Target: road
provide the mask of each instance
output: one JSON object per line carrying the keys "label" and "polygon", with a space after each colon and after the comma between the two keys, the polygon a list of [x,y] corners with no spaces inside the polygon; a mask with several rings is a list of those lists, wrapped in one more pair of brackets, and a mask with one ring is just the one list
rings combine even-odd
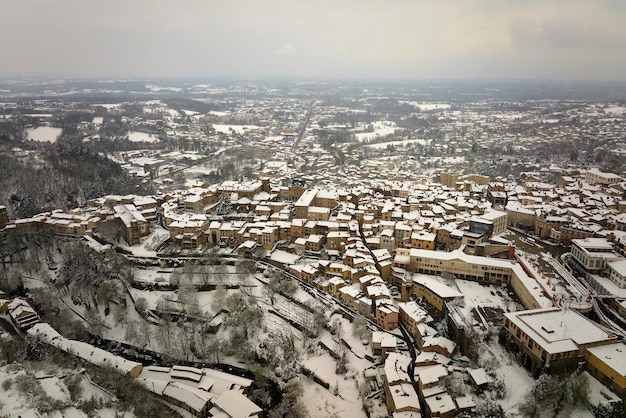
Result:
{"label": "road", "polygon": [[309,110],[308,110],[306,118],[303,124],[300,128],[297,136],[293,144],[292,149],[294,149],[295,150],[298,146],[310,121],[311,117],[313,113],[313,103],[311,102],[309,106]]}

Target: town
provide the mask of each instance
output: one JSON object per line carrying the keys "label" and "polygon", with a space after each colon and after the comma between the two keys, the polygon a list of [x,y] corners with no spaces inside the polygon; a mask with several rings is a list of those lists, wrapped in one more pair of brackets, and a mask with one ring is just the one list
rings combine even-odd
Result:
{"label": "town", "polygon": [[[97,380],[97,370],[111,368],[172,412],[184,416],[519,417],[528,416],[622,417],[626,386],[626,202],[626,106],[611,96],[587,98],[588,90],[561,89],[550,99],[529,84],[520,97],[510,98],[490,86],[401,85],[393,83],[243,80],[231,83],[103,82],[85,88],[70,82],[36,86],[8,82],[0,92],[0,145],[7,169],[0,201],[0,309],[1,341],[17,351],[0,358],[0,414],[28,414],[32,407],[14,382],[35,375],[51,412],[89,403],[88,392],[103,398],[90,416],[108,414],[125,401]],[[43,349],[87,371],[77,374],[57,364],[55,373],[11,368]],[[106,167],[110,185],[97,190],[88,181]],[[19,167],[33,167],[33,178],[18,177]],[[83,398],[68,388],[80,378]],[[81,184],[63,177],[72,174],[87,179]],[[44,379],[66,389],[49,390]]]}

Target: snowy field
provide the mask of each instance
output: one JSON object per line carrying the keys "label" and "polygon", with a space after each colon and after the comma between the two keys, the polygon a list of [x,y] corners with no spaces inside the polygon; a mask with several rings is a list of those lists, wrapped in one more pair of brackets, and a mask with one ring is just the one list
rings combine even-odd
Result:
{"label": "snowy field", "polygon": [[443,110],[448,109],[452,106],[447,103],[426,102],[408,101],[401,101],[404,103],[415,106],[417,108],[422,111],[439,110]]}
{"label": "snowy field", "polygon": [[604,109],[605,114],[606,113],[623,115],[626,114],[626,107],[622,106],[611,106]]}
{"label": "snowy field", "polygon": [[399,129],[395,123],[391,121],[377,121],[372,123],[374,131],[370,132],[359,133],[355,134],[356,137],[359,142],[362,142],[385,136],[394,134],[396,130]]}
{"label": "snowy field", "polygon": [[142,132],[133,131],[129,131],[128,137],[130,142],[147,142],[152,143],[159,142],[159,138],[155,135]]}
{"label": "snowy field", "polygon": [[58,138],[62,133],[62,129],[53,127],[42,126],[37,128],[27,130],[27,140],[33,140],[39,142],[56,142]]}
{"label": "snowy field", "polygon": [[218,124],[214,124],[213,127],[216,132],[222,133],[229,134],[233,131],[238,134],[246,133],[246,131],[260,129],[262,128],[260,126],[252,125],[234,125]]}

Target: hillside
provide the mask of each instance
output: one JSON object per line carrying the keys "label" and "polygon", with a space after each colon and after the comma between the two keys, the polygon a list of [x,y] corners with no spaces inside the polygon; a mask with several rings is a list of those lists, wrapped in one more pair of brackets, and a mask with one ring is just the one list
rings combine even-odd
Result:
{"label": "hillside", "polygon": [[12,218],[27,217],[48,210],[60,209],[67,210],[84,204],[87,200],[107,194],[150,193],[150,185],[142,184],[128,175],[119,164],[80,145],[52,144],[31,144],[12,141],[5,137],[0,137],[0,205],[6,205]]}

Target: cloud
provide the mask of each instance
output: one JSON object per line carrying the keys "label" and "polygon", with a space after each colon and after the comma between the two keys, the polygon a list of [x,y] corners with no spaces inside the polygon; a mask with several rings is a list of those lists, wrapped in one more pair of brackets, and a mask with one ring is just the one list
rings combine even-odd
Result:
{"label": "cloud", "polygon": [[281,47],[272,51],[274,55],[281,56],[291,56],[295,55],[296,51],[294,45],[291,43],[286,43]]}

